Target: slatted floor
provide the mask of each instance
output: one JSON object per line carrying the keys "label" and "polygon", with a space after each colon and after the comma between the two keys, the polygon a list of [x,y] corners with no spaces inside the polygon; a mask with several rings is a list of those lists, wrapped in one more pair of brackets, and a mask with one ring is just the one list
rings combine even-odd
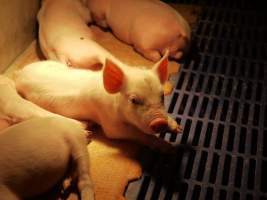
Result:
{"label": "slatted floor", "polygon": [[188,2],[202,5],[203,9],[193,34],[193,38],[198,48],[198,55],[186,59],[178,76],[173,78],[176,87],[167,102],[167,110],[184,128],[183,134],[175,136],[168,133],[160,135],[174,144],[178,144],[178,153],[175,159],[146,150],[140,158],[144,164],[145,172],[141,179],[128,185],[126,196],[129,200],[139,199],[158,200],[194,199],[245,200],[267,200],[267,54],[267,15],[251,1],[245,0],[231,1],[193,0]]}

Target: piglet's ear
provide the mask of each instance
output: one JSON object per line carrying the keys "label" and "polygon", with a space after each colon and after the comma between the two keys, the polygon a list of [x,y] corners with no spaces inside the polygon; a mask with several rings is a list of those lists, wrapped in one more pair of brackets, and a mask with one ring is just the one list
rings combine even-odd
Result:
{"label": "piglet's ear", "polygon": [[160,61],[157,62],[153,68],[158,75],[160,80],[162,84],[167,80],[168,76],[168,53],[169,52],[165,53],[163,57],[162,57]]}
{"label": "piglet's ear", "polygon": [[103,71],[103,79],[104,87],[108,93],[116,93],[120,91],[123,84],[123,81],[124,75],[122,71],[118,66],[108,59],[106,59],[105,65]]}

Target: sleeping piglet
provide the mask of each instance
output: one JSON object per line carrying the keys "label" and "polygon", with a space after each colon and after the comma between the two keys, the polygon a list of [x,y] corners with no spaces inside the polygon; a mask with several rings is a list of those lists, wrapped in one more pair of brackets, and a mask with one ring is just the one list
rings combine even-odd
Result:
{"label": "sleeping piglet", "polygon": [[177,59],[181,58],[185,51],[187,50],[190,39],[190,28],[186,20],[174,9],[165,3],[158,0],[87,0],[89,9],[93,19],[97,24],[103,27],[110,27],[114,34],[118,38],[123,41],[134,46],[135,49],[145,57],[153,61],[158,61],[167,49],[170,53],[170,57]]}
{"label": "sleeping piglet", "polygon": [[48,110],[65,116],[80,120],[91,120],[101,125],[107,137],[119,139],[127,139],[134,140],[155,149],[159,149],[163,151],[168,151],[172,149],[170,144],[156,137],[153,134],[163,130],[175,133],[181,132],[181,127],[171,118],[167,114],[164,109],[164,98],[162,84],[167,80],[167,70],[168,60],[166,54],[160,61],[156,63],[152,69],[146,69],[138,67],[130,67],[119,62],[120,61],[113,62],[107,59],[104,67],[102,71],[94,71],[82,69],[70,68],[58,62],[48,61],[39,62],[31,64],[25,67],[15,75],[15,81],[17,90],[27,99]]}
{"label": "sleeping piglet", "polygon": [[18,200],[27,199],[46,192],[63,179],[71,163],[74,167],[73,175],[77,181],[78,189],[81,195],[81,200],[93,200],[94,196],[92,183],[89,174],[89,161],[88,152],[86,147],[88,142],[87,133],[82,125],[74,122],[75,121],[64,118],[54,117],[37,117],[12,126],[0,131],[0,194],[1,200]]}
{"label": "sleeping piglet", "polygon": [[42,5],[37,17],[39,24],[39,41],[41,49],[47,59],[56,60],[73,67],[83,68],[98,69],[100,65],[104,63],[104,58],[111,56],[108,51],[94,41],[93,33],[87,24],[91,20],[89,11],[81,0],[43,0]]}

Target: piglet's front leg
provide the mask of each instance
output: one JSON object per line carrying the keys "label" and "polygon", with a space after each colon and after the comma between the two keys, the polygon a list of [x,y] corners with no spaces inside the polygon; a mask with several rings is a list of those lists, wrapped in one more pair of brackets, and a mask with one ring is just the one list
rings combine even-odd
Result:
{"label": "piglet's front leg", "polygon": [[[175,147],[170,143],[161,138],[154,136],[156,135],[151,135],[145,134],[145,133],[140,133],[140,136],[142,135],[142,137],[140,137],[137,139],[138,142],[143,144],[149,147],[153,150],[159,151],[163,153],[175,153]],[[138,132],[137,136],[139,134]]]}
{"label": "piglet's front leg", "polygon": [[[112,131],[116,131],[116,134],[119,133],[116,138],[131,140],[148,147],[153,150],[162,152],[163,153],[174,153],[175,151],[174,145],[173,147],[172,144],[166,141],[161,138],[156,137],[156,135],[150,134],[145,133],[134,127],[130,125],[126,124],[124,125],[126,126],[120,126],[120,128],[116,130],[110,130]],[[103,130],[107,133],[112,133],[108,135],[110,136],[108,137],[112,137],[111,135],[114,135],[115,135],[115,132],[113,133],[109,131]]]}

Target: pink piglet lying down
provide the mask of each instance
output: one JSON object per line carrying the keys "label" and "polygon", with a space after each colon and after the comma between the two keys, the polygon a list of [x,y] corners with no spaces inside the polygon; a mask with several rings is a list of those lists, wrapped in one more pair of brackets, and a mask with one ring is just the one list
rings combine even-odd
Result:
{"label": "pink piglet lying down", "polygon": [[19,123],[0,131],[0,194],[1,200],[17,200],[28,199],[44,193],[48,191],[63,179],[70,170],[70,174],[77,182],[78,190],[81,196],[81,200],[94,200],[94,195],[93,186],[90,176],[89,163],[87,147],[88,139],[88,134],[83,125],[69,119],[60,117],[37,117]]}
{"label": "pink piglet lying down", "polygon": [[38,13],[39,33],[39,41],[42,52],[47,59],[59,61],[69,66],[80,68],[98,69],[99,65],[103,64],[105,58],[109,58],[113,56],[100,45],[94,41],[94,36],[92,31],[87,25],[91,20],[90,13],[85,4],[80,0],[43,0],[41,8]]}
{"label": "pink piglet lying down", "polygon": [[186,20],[174,9],[168,5],[158,0],[87,0],[89,9],[93,19],[97,24],[103,27],[110,27],[116,37],[125,42],[132,45],[140,53],[145,57],[153,61],[158,61],[165,52],[168,49],[171,57],[177,59],[181,58],[188,47],[191,38],[190,33],[190,28]]}

